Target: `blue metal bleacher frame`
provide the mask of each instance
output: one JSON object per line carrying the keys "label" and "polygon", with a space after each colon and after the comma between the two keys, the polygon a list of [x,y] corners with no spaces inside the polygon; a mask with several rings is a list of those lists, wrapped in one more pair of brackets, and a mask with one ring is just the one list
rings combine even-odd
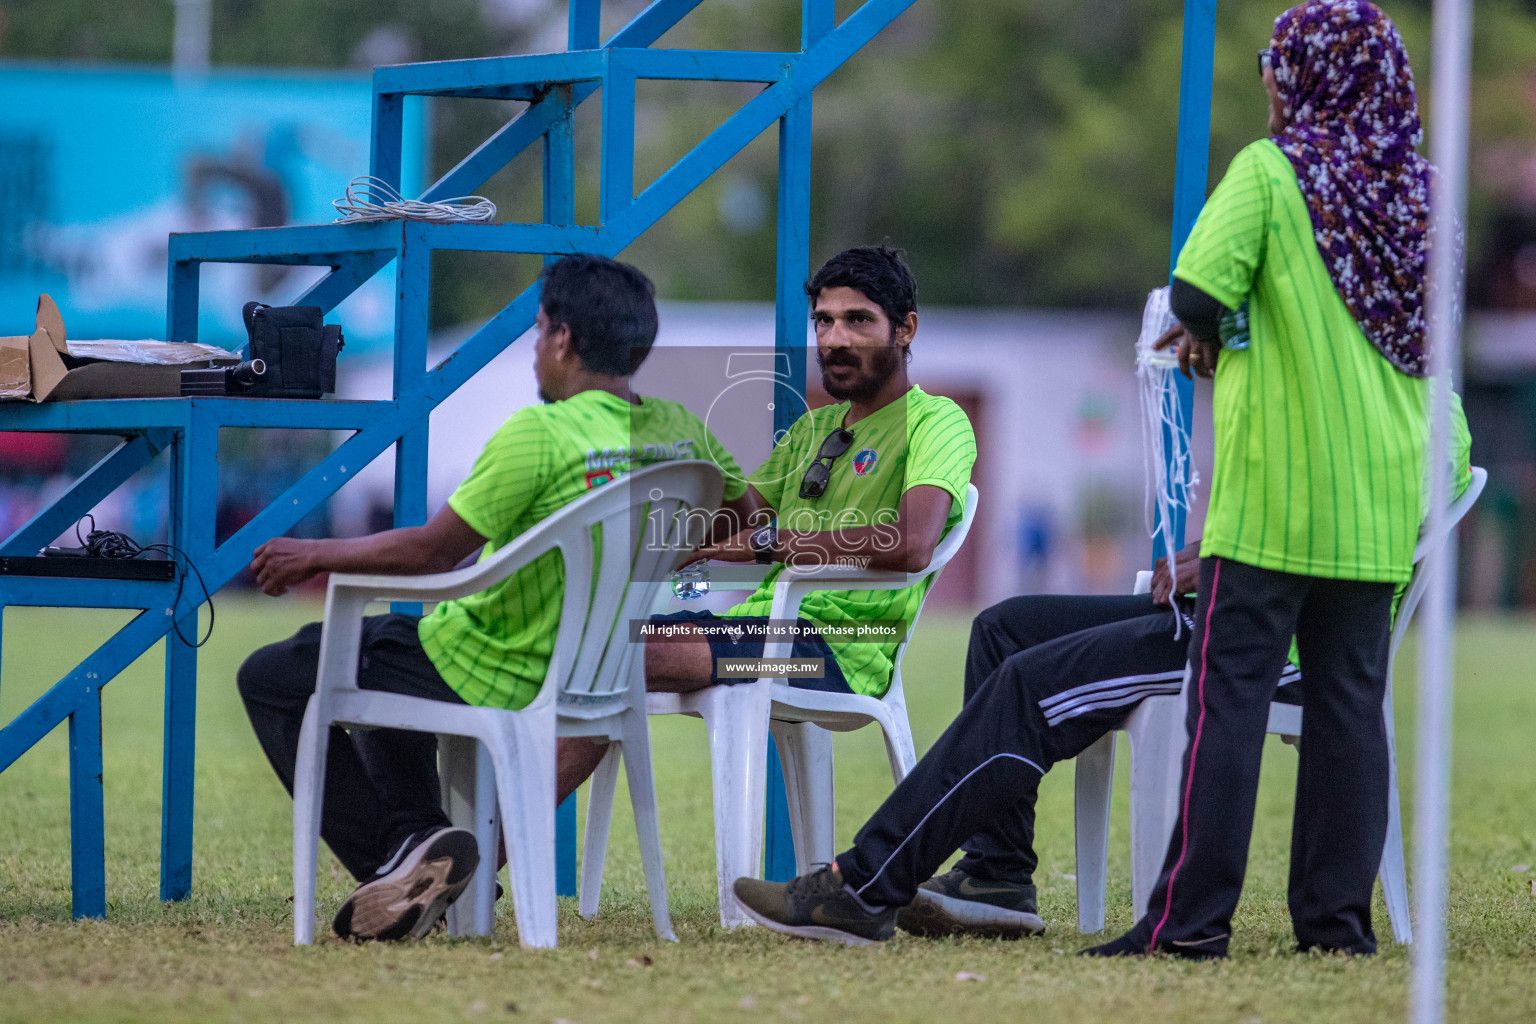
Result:
{"label": "blue metal bleacher frame", "polygon": [[[0,544],[0,554],[32,554],[162,453],[170,460],[169,539],[192,559],[214,591],[240,572],[259,543],[284,533],[389,447],[396,453],[394,523],[411,526],[425,521],[428,423],[431,410],[533,324],[537,287],[525,290],[435,367],[427,367],[428,295],[431,255],[437,250],[541,254],[548,258],[579,251],[616,255],[756,137],[779,126],[777,345],[798,356],[777,404],[784,424],[799,412],[784,399],[803,390],[805,319],[801,284],[808,273],[812,90],[914,1],[870,0],[836,24],[833,0],[802,0],[801,47],[792,52],[706,51],[651,47],[701,0],[656,0],[606,42],[599,43],[599,0],[570,0],[568,51],[383,67],[374,71],[370,174],[400,186],[404,97],[423,96],[525,100],[529,105],[423,193],[428,200],[471,192],[531,145],[543,142],[543,223],[485,225],[409,223],[333,224],[171,235],[167,339],[197,341],[199,271],[204,263],[257,263],[329,267],[329,272],[295,301],[329,311],[375,273],[397,264],[393,397],[365,402],[232,399],[113,400],[0,407],[0,430],[98,433],[122,436],[122,443],[50,506]],[[100,688],[174,629],[195,635],[201,594],[169,584],[9,577],[0,578],[0,604],[137,609],[140,613],[0,730],[0,772],[66,720],[69,726],[73,915],[104,916],[106,910]],[[355,432],[234,535],[216,544],[214,513],[220,428],[347,429]],[[634,188],[634,94],[640,79],[760,83],[764,88],[638,195]],[[197,652],[172,638],[165,647],[165,709],[160,898],[179,900],[191,893]],[[575,107],[602,89],[599,209],[595,225],[576,221]],[[574,849],[574,814],[564,814],[562,844]],[[562,862],[563,888],[575,888],[571,866]]]}
{"label": "blue metal bleacher frame", "polygon": [[[433,409],[533,324],[537,287],[522,292],[438,365],[427,367],[428,290],[432,252],[446,250],[557,255],[579,251],[617,255],[756,137],[778,125],[776,342],[794,370],[775,396],[776,428],[786,428],[801,412],[794,396],[804,392],[806,318],[802,284],[809,272],[812,90],[915,1],[868,0],[838,23],[833,0],[802,0],[801,49],[789,52],[654,49],[653,44],[702,0],[656,0],[611,38],[600,44],[599,0],[570,0],[568,51],[383,67],[374,71],[370,173],[399,188],[405,96],[468,97],[521,100],[530,104],[421,194],[427,200],[471,193],[525,149],[543,142],[543,223],[478,225],[401,222],[315,225],[171,235],[167,339],[197,341],[199,271],[205,262],[327,266],[329,272],[293,302],[330,310],[391,262],[397,264],[393,397],[377,401],[155,399],[0,405],[0,430],[116,434],[124,441],[47,508],[0,545],[0,555],[31,555],[162,453],[170,462],[169,539],[190,557],[214,591],[246,567],[257,544],[286,532],[389,447],[395,452],[394,519],[401,526],[425,522],[429,416]],[[0,577],[0,605],[137,609],[136,616],[0,730],[0,773],[60,724],[69,722],[73,915],[103,917],[106,910],[100,688],[165,637],[165,699],[160,896],[179,901],[191,893],[197,651],[174,639],[173,628],[195,636],[202,593],[173,584]],[[218,432],[224,428],[302,428],[354,432],[234,535],[215,543]],[[761,83],[763,89],[637,195],[634,189],[634,95],[640,79]],[[1186,0],[1174,249],[1176,253],[1204,198],[1216,0]],[[577,224],[573,111],[602,89],[598,222]],[[794,866],[781,785],[774,781],[768,810],[767,875],[787,878]],[[561,819],[561,888],[574,892],[574,807],[565,807]]]}

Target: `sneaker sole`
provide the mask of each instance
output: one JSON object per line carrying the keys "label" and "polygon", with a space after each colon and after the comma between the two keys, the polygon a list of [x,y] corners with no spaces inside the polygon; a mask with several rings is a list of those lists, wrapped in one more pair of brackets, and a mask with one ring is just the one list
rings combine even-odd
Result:
{"label": "sneaker sole", "polygon": [[964,900],[920,888],[914,902],[897,913],[897,926],[914,935],[933,938],[957,935],[967,935],[1008,940],[1043,934],[1046,925],[1038,915],[1026,912],[1010,910],[973,900]]}
{"label": "sneaker sole", "polygon": [[800,926],[787,925],[766,917],[738,899],[738,904],[756,922],[774,931],[802,938],[833,942],[851,946],[866,946],[879,944],[885,940],[870,939],[837,929],[825,926],[808,925]]}
{"label": "sneaker sole", "polygon": [[333,927],[338,936],[364,941],[389,941],[409,938],[418,939],[430,932],[471,881],[480,856],[472,833],[461,829],[449,829],[413,850],[391,874],[358,889],[339,909]]}

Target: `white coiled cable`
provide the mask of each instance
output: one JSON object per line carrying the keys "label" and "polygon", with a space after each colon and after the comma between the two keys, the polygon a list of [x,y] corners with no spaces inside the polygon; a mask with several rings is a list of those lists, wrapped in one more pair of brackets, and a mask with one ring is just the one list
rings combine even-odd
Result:
{"label": "white coiled cable", "polygon": [[376,177],[363,175],[354,178],[346,188],[344,197],[331,203],[338,213],[337,223],[356,223],[389,220],[409,220],[442,223],[489,223],[498,211],[495,204],[481,196],[458,197],[435,201],[408,200],[386,182]]}

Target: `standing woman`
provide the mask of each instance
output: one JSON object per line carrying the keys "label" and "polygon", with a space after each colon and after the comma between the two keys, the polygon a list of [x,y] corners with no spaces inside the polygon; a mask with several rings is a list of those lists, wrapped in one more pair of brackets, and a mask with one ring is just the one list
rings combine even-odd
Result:
{"label": "standing woman", "polygon": [[[1146,915],[1123,937],[1084,953],[1109,956],[1163,952],[1198,958],[1225,956],[1248,853],[1268,711],[1294,633],[1303,676],[1305,732],[1300,744],[1288,900],[1299,948],[1372,954],[1371,898],[1387,825],[1388,751],[1383,716],[1393,586],[1408,581],[1423,503],[1426,451],[1425,279],[1430,165],[1414,151],[1423,138],[1407,53],[1392,21],[1367,0],[1313,0],[1281,13],[1259,65],[1270,100],[1270,137],[1242,149],[1205,206],[1176,264],[1172,305],[1181,323],[1160,344],[1177,344],[1184,369],[1214,377],[1215,470],[1205,531],[1187,698],[1187,743],[1175,830]],[[1223,349],[1218,323],[1247,303],[1251,338]]]}

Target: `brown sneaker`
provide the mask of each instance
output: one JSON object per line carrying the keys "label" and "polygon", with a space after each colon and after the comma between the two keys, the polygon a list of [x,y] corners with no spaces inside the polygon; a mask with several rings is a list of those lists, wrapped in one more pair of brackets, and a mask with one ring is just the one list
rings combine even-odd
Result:
{"label": "brown sneaker", "polygon": [[411,836],[387,863],[379,869],[374,878],[360,885],[343,904],[333,921],[333,930],[338,937],[360,941],[386,941],[424,937],[441,921],[447,909],[469,884],[480,858],[474,834],[462,828],[440,828]]}
{"label": "brown sneaker", "polygon": [[801,937],[854,945],[866,945],[891,939],[895,930],[896,908],[888,907],[870,911],[850,894],[835,866],[830,865],[785,883],[775,883],[749,878],[738,878],[732,887],[738,902],[752,918],[770,929]]}

